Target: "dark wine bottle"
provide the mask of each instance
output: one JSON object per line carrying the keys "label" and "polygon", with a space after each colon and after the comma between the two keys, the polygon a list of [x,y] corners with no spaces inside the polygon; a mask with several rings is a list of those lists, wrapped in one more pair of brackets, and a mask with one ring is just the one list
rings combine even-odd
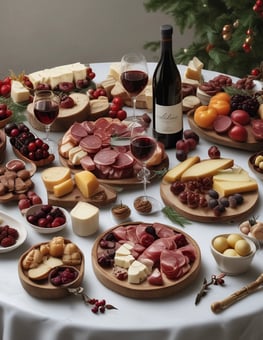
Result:
{"label": "dark wine bottle", "polygon": [[173,56],[172,45],[172,41],[173,27],[170,25],[161,25],[161,57],[154,72],[152,85],[153,89],[153,135],[155,139],[163,143],[166,148],[175,148],[177,140],[182,139],[183,129],[182,98],[181,85],[181,77]]}

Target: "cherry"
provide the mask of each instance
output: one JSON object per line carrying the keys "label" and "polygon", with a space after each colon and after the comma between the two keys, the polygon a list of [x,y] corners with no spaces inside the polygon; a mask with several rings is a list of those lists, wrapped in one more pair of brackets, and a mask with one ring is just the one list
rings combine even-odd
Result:
{"label": "cherry", "polygon": [[221,154],[220,155],[220,151],[217,146],[211,146],[208,150],[208,155],[211,159],[215,159],[220,158]]}
{"label": "cherry", "polygon": [[127,112],[125,110],[121,109],[117,111],[117,118],[122,121],[123,120],[127,118]]}
{"label": "cherry", "polygon": [[34,143],[36,142],[30,142],[28,145],[28,150],[31,152],[36,150],[37,148],[36,144]]}

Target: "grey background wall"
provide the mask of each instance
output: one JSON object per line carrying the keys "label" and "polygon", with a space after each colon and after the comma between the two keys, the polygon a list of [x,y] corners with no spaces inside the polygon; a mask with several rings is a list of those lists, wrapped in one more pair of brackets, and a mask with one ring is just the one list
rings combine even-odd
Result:
{"label": "grey background wall", "polygon": [[[143,48],[146,42],[159,40],[159,29],[161,24],[166,23],[174,25],[172,18],[162,13],[146,12],[142,0],[5,0],[1,0],[0,9],[0,79],[8,74],[9,70],[19,73],[23,71],[30,72],[40,69],[79,61],[85,63],[108,61],[118,61],[125,52],[135,50],[143,52],[149,61],[155,61],[159,53],[153,53]],[[174,31],[174,51],[181,47],[186,47],[192,39],[191,31],[182,36],[175,26]]]}

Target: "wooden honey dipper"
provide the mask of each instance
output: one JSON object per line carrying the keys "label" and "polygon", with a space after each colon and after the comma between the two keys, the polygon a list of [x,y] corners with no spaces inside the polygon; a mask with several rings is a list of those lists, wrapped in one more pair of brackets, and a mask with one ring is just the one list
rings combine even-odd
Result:
{"label": "wooden honey dipper", "polygon": [[255,292],[260,285],[263,284],[263,272],[256,280],[245,286],[239,290],[230,295],[224,299],[220,301],[215,302],[211,304],[211,309],[214,313],[218,313],[229,307],[236,302],[247,296],[252,293]]}

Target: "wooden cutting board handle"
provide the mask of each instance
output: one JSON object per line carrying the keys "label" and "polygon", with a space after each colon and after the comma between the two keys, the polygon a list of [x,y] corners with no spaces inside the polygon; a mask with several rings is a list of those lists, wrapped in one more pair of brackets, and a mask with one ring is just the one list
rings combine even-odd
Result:
{"label": "wooden cutting board handle", "polygon": [[257,279],[246,286],[245,286],[224,299],[223,300],[212,303],[211,308],[211,309],[214,313],[218,313],[229,307],[236,302],[247,296],[252,293],[255,292],[260,285],[263,284],[263,272]]}

